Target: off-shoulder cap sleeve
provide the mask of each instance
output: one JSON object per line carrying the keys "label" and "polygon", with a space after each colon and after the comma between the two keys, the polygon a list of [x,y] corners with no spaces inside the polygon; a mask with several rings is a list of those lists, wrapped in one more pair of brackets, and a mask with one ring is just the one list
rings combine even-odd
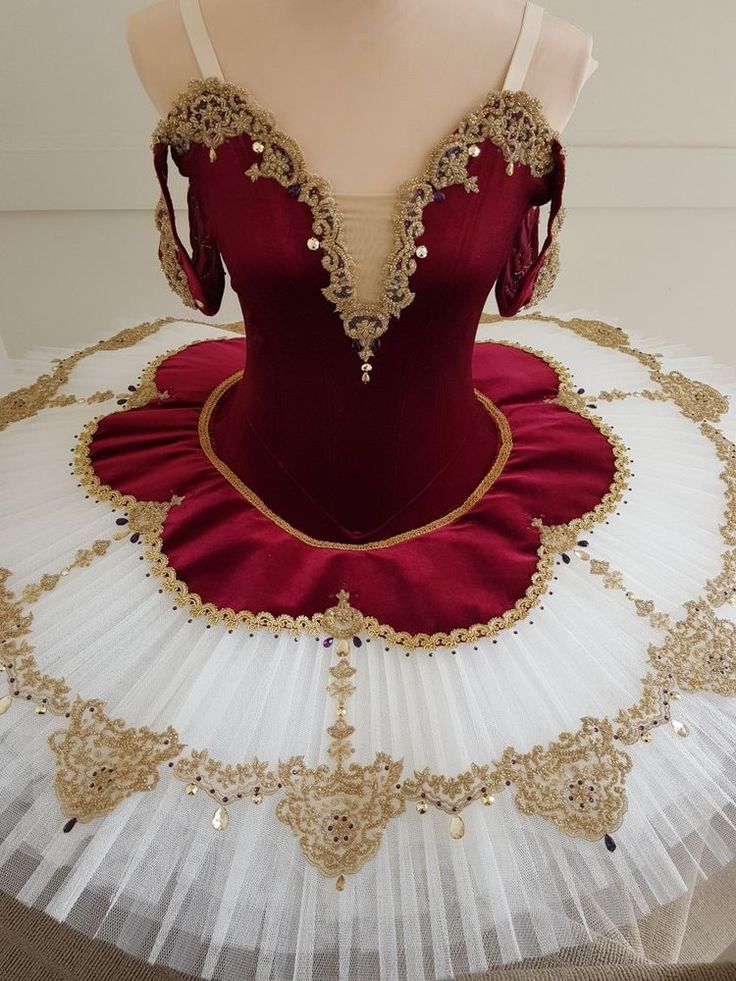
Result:
{"label": "off-shoulder cap sleeve", "polygon": [[[553,167],[545,180],[540,193],[532,200],[521,221],[505,264],[496,280],[495,293],[499,313],[505,317],[513,316],[522,308],[535,306],[550,293],[558,274],[560,263],[558,236],[565,214],[562,202],[565,179],[565,152],[559,140],[555,139],[552,148]],[[545,239],[540,250],[540,207],[549,202],[550,206]]]}
{"label": "off-shoulder cap sleeve", "polygon": [[154,214],[156,227],[160,235],[158,253],[160,264],[171,288],[181,298],[185,305],[198,309],[207,316],[219,312],[224,292],[225,278],[222,258],[190,182],[187,189],[187,201],[191,254],[187,251],[177,232],[173,206],[168,184],[168,160],[169,146],[167,142],[161,141],[152,144],[154,164],[161,192]]}

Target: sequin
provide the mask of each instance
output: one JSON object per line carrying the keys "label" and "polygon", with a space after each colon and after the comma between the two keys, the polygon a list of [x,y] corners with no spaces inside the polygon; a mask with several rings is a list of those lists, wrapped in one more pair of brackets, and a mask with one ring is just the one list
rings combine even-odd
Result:
{"label": "sequin", "polygon": [[217,831],[225,831],[229,824],[229,815],[225,807],[218,807],[213,816],[212,823],[213,828]]}
{"label": "sequin", "polygon": [[465,830],[463,819],[459,815],[455,815],[451,818],[450,825],[450,835],[453,839],[458,840],[464,836]]}

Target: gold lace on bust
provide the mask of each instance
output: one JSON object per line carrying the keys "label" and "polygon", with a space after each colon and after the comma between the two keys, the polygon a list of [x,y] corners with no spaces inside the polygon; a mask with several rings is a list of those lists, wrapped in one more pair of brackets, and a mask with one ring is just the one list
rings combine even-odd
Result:
{"label": "gold lace on bust", "polygon": [[[388,330],[389,322],[415,299],[408,283],[418,263],[429,255],[427,246],[416,241],[424,233],[423,215],[426,205],[441,198],[442,189],[460,183],[467,192],[478,193],[477,177],[467,175],[469,159],[480,155],[482,142],[489,140],[503,153],[507,175],[512,176],[516,162],[528,166],[533,177],[542,177],[554,168],[553,143],[560,143],[559,133],[548,124],[538,98],[522,90],[491,90],[475,109],[465,114],[452,133],[439,140],[430,152],[423,173],[402,183],[397,192],[393,220],[393,247],[383,263],[379,301],[359,301],[356,286],[356,261],[344,243],[343,216],[329,180],[308,170],[299,144],[276,125],[273,113],[258,105],[244,88],[212,76],[192,79],[174,101],[166,117],[160,120],[152,133],[151,144],[166,143],[182,154],[196,143],[208,148],[211,163],[217,159],[217,147],[230,139],[247,133],[260,160],[244,172],[254,181],[263,176],[277,180],[296,199],[309,205],[313,215],[312,234],[305,244],[310,250],[322,252],[322,264],[329,274],[329,285],[321,290],[340,315],[346,335],[351,339],[361,361],[362,382],[368,382],[380,336]],[[161,257],[169,283],[188,305],[193,305],[171,261],[172,249],[164,247]],[[553,262],[545,266],[544,286],[548,293],[556,267]],[[157,219],[159,230],[169,235]]]}

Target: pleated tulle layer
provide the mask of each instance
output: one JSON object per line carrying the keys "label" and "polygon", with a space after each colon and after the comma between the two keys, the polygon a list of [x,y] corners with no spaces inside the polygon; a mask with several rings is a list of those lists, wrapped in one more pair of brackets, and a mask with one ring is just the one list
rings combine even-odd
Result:
{"label": "pleated tulle layer", "polygon": [[[305,855],[305,844],[276,813],[279,792],[227,802],[228,828],[213,830],[216,802],[205,792],[187,794],[162,745],[164,732],[185,758],[195,749],[225,763],[303,759],[304,766],[333,765],[335,702],[327,690],[337,658],[326,636],[212,623],[176,603],[108,503],[86,494],[72,467],[76,437],[91,418],[114,409],[151,360],[190,341],[223,336],[216,326],[173,320],[77,360],[65,385],[10,403],[0,441],[4,477],[0,493],[0,566],[8,569],[5,644],[28,643],[38,669],[113,718],[163,734],[150,754],[154,786],[128,794],[106,813],[65,830],[69,781],[98,780],[94,752],[84,740],[61,761],[48,739],[76,722],[34,698],[13,697],[0,724],[0,889],[92,936],[115,943],[137,957],[213,979],[425,979],[450,977],[545,954],[616,932],[679,896],[736,856],[736,609],[727,599],[736,591],[733,441],[736,437],[736,371],[674,343],[625,329],[626,342],[608,326],[582,314],[568,318],[520,318],[482,323],[477,336],[524,344],[559,359],[630,452],[631,482],[616,511],[586,534],[587,545],[558,556],[553,580],[532,611],[510,629],[441,652],[409,651],[367,636],[349,652],[354,690],[346,703],[354,761],[364,767],[381,751],[400,763],[401,781],[424,769],[449,777],[501,759],[510,747],[531,776],[463,809],[463,837],[450,836],[452,813],[435,805],[418,814],[413,798],[381,828],[376,853],[339,883]],[[578,732],[587,718],[618,726],[629,772],[609,775],[603,758],[596,791],[623,799],[617,828],[586,836],[567,799],[563,753],[553,749],[534,772],[534,747],[559,747],[561,732]],[[696,600],[711,619],[680,638],[676,661],[686,665],[674,683],[682,695],[644,738],[622,738],[662,649]],[[37,352],[3,377],[5,390],[27,386],[68,352]],[[87,561],[76,557],[98,541],[110,543]],[[16,625],[31,610],[29,630]]]}

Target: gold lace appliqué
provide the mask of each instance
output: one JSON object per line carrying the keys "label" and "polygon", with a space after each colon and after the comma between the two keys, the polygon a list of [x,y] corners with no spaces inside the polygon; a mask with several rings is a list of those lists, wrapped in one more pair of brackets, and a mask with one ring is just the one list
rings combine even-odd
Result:
{"label": "gold lace appliqu\u00e9", "polygon": [[103,703],[97,699],[85,700],[78,696],[73,703],[68,728],[55,732],[48,739],[57,760],[55,787],[64,815],[83,823],[110,812],[124,799],[134,793],[154,789],[159,779],[158,768],[160,764],[180,754],[183,748],[173,727],[169,726],[164,732],[155,732],[147,727],[127,727],[123,719],[113,719],[106,715]]}
{"label": "gold lace appliqu\u00e9", "polygon": [[[166,143],[182,154],[195,142],[209,149],[210,161],[216,161],[218,147],[235,136],[248,134],[260,159],[245,172],[253,181],[264,176],[275,180],[311,209],[313,218],[310,248],[322,250],[321,263],[329,274],[329,284],[322,291],[340,315],[345,333],[356,344],[364,383],[369,381],[377,340],[388,330],[389,322],[415,299],[408,283],[419,259],[428,255],[427,246],[415,244],[424,231],[423,217],[425,208],[444,188],[459,184],[468,192],[478,193],[477,177],[468,175],[468,161],[481,152],[480,144],[488,140],[502,153],[510,176],[516,163],[526,165],[533,177],[542,177],[554,167],[553,143],[560,145],[560,134],[547,123],[540,100],[525,91],[490,91],[475,109],[465,114],[452,132],[439,140],[431,150],[423,173],[403,182],[396,194],[393,245],[383,264],[379,301],[365,302],[358,300],[355,260],[344,243],[344,218],[329,180],[308,170],[299,144],[276,125],[273,113],[258,105],[245,88],[212,76],[192,79],[173,102],[167,116],[157,122],[150,144]],[[165,272],[172,288],[191,306],[191,295],[181,278],[166,222],[156,217],[162,233]],[[549,284],[552,258],[544,277]]]}

